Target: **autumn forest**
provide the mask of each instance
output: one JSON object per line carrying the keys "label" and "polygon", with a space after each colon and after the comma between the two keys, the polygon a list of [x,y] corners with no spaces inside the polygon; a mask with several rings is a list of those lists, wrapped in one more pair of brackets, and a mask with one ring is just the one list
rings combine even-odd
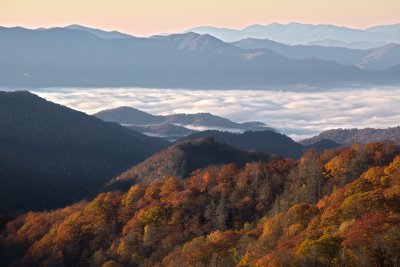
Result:
{"label": "autumn forest", "polygon": [[213,165],[195,170],[185,177],[162,176],[150,181],[144,180],[135,184],[125,193],[118,191],[101,193],[90,202],[85,201],[50,212],[32,212],[21,215],[10,221],[3,228],[0,238],[1,263],[16,266],[383,266],[400,266],[400,148],[389,141],[329,150],[320,153],[310,149],[298,160],[279,158],[249,162],[245,164],[232,163]]}

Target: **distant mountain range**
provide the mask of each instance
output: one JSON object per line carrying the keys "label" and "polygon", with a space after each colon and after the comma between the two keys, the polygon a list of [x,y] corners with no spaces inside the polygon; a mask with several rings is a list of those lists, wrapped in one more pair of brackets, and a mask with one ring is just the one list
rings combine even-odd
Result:
{"label": "distant mountain range", "polygon": [[[30,30],[19,27],[13,28],[0,27],[0,84],[7,87],[77,86],[105,86],[116,87],[120,86],[170,88],[260,89],[283,86],[297,85],[330,86],[379,84],[393,85],[400,82],[400,71],[397,45],[386,46],[375,52],[371,51],[365,55],[356,51],[348,58],[356,58],[346,66],[330,60],[336,57],[327,55],[333,51],[299,53],[289,49],[288,55],[278,53],[270,48],[244,49],[229,43],[224,42],[208,34],[202,35],[195,33],[174,34],[167,36],[154,36],[150,38],[139,38],[116,32],[108,32],[76,25],[63,28],[57,28]],[[393,30],[377,28],[370,34],[380,36],[395,35],[395,26]],[[347,51],[340,54],[341,63],[346,63],[346,57],[351,53]],[[364,41],[360,32],[353,37],[361,36],[359,40]],[[323,54],[321,59],[315,56]],[[378,70],[371,72],[362,70]],[[381,41],[388,41],[377,37]]]}
{"label": "distant mountain range", "polygon": [[383,43],[400,43],[400,24],[375,26],[364,30],[355,29],[324,24],[315,25],[311,24],[303,24],[295,23],[284,24],[274,23],[267,25],[252,25],[241,30],[230,29],[226,28],[208,27],[199,27],[190,29],[185,32],[195,32],[201,34],[210,34],[224,41],[229,42],[237,41],[248,38],[265,39],[269,39],[275,41],[293,45],[302,44],[308,44],[318,42],[323,42],[330,39],[332,45],[335,42],[343,44],[348,43],[352,44],[356,43],[363,44],[364,47],[372,48],[374,43],[379,46]]}
{"label": "distant mountain range", "polygon": [[347,42],[343,42],[332,39],[324,39],[326,40],[312,41],[308,42],[301,45],[314,46],[337,47],[347,48],[352,49],[359,49],[363,50],[368,49],[384,46],[391,43],[381,42],[371,42],[361,41]]}
{"label": "distant mountain range", "polygon": [[385,140],[389,140],[395,142],[396,144],[400,144],[400,126],[384,129],[364,128],[366,129],[334,129],[325,131],[316,136],[300,141],[301,144],[306,145],[312,145],[323,140],[330,140],[343,145],[351,145],[355,143],[359,143],[364,144],[372,142],[380,142]]}
{"label": "distant mountain range", "polygon": [[104,110],[93,115],[105,121],[117,122],[127,127],[146,134],[162,137],[171,140],[175,140],[193,133],[197,131],[215,129],[236,132],[273,130],[270,126],[261,122],[253,122],[237,123],[225,118],[208,113],[186,114],[175,114],[163,116],[150,114],[131,107],[121,107],[117,108]]}
{"label": "distant mountain range", "polygon": [[93,196],[112,178],[129,167],[144,160],[154,153],[159,151],[168,146],[168,142],[160,138],[153,138],[123,127],[115,123],[108,123],[89,115],[47,101],[26,91],[0,93],[0,214],[15,214],[30,210],[40,210],[57,208]]}
{"label": "distant mountain range", "polygon": [[[287,45],[283,43],[279,43],[268,39],[257,39],[247,38],[231,43],[238,47],[248,49],[256,49],[260,48],[269,49],[280,54],[292,59],[299,59],[316,58],[329,61],[333,61],[343,65],[354,65],[364,69],[373,71],[378,70],[383,70],[400,64],[400,44],[380,41],[381,42],[354,41],[346,43],[333,39],[326,39],[308,42],[302,45]],[[101,38],[112,39],[133,37],[129,35],[115,31],[108,32],[78,25],[70,25],[65,28],[87,31]],[[396,24],[391,27],[387,26],[381,26],[370,28],[369,32],[383,32],[387,34],[400,34],[400,24]],[[306,25],[298,24],[299,28]],[[340,30],[344,29],[340,26]]]}
{"label": "distant mountain range", "polygon": [[338,47],[329,47],[313,45],[312,46],[300,45],[287,45],[269,40],[253,39],[244,39],[237,42],[233,42],[234,45],[245,49],[268,49],[292,59],[298,59],[317,58],[323,60],[332,61],[344,65],[353,65],[366,70],[371,71],[384,70],[399,65],[400,53],[400,44],[388,44],[381,47],[373,48],[365,50],[361,50]]}

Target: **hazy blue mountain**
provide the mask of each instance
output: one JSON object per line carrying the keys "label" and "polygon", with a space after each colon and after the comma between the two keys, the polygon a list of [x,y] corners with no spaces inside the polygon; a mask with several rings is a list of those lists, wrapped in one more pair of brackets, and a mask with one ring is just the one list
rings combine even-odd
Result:
{"label": "hazy blue mountain", "polygon": [[47,101],[28,92],[0,92],[0,214],[9,213],[17,214],[24,211],[49,209],[58,208],[77,201],[94,196],[111,178],[135,164],[144,160],[154,153],[166,148],[170,143],[160,138],[150,137],[126,128],[114,123],[107,123],[95,117]]}
{"label": "hazy blue mountain", "polygon": [[390,140],[400,145],[400,126],[397,127],[382,129],[367,128],[363,129],[334,129],[325,131],[316,136],[300,141],[304,145],[312,145],[322,140],[330,140],[340,144],[346,145],[350,145],[356,143],[360,143],[364,144],[372,142],[378,142],[388,140]]}
{"label": "hazy blue mountain", "polygon": [[80,30],[88,32],[93,34],[99,37],[107,39],[113,39],[128,38],[132,38],[133,36],[123,33],[116,31],[106,31],[98,29],[96,29],[80,25],[74,24],[72,25],[67,26],[64,28],[75,30]]}
{"label": "hazy blue mountain", "polygon": [[367,31],[371,32],[375,32],[393,34],[399,36],[400,36],[400,23],[396,23],[398,24],[386,25],[381,25],[368,28]]}
{"label": "hazy blue mountain", "polygon": [[363,56],[355,65],[363,69],[371,71],[383,70],[400,65],[400,44],[389,44],[382,47],[366,50]]}
{"label": "hazy blue mountain", "polygon": [[[346,65],[355,65],[363,56],[366,52],[362,50],[351,49],[336,47],[313,46],[299,45],[288,45],[266,39],[254,39],[248,38],[232,43],[232,44],[241,48],[248,49],[269,49],[280,54],[292,59],[299,59],[316,58],[329,61],[334,61],[341,64]],[[400,59],[399,62],[400,65]]]}
{"label": "hazy blue mountain", "polygon": [[369,49],[383,46],[389,43],[385,42],[372,42],[360,41],[346,42],[342,42],[337,40],[329,39],[323,39],[325,40],[312,41],[304,43],[303,44],[303,45],[316,46],[339,47],[340,47],[352,49]]}
{"label": "hazy blue mountain", "polygon": [[282,49],[287,49],[291,47],[296,47],[298,46],[293,46],[274,41],[267,39],[265,39],[245,38],[238,41],[232,42],[231,43],[231,44],[244,49],[257,49],[259,48],[270,49],[274,51],[282,54],[281,51],[286,51]]}
{"label": "hazy blue mountain", "polygon": [[336,63],[313,58],[309,59],[293,60],[267,49],[241,49],[209,35],[202,35],[191,33],[149,38],[134,38],[104,39],[82,30],[56,28],[45,30],[30,30],[22,28],[4,28],[0,29],[0,83],[5,86],[119,86],[173,88],[250,88],[259,89],[297,84],[333,86],[348,84],[366,84],[377,83],[390,84],[400,81],[400,75],[395,68],[386,74],[379,73],[378,78],[353,66],[343,66]]}
{"label": "hazy blue mountain", "polygon": [[256,49],[260,48],[273,50],[273,51],[292,59],[305,59],[313,57],[324,60],[333,61],[345,65],[354,65],[370,71],[384,70],[400,64],[400,44],[391,44],[381,47],[364,50],[352,49],[336,47],[312,46],[298,45],[291,46],[265,39],[244,39],[237,42],[233,42],[232,44],[241,48],[248,49]]}
{"label": "hazy blue mountain", "polygon": [[[231,42],[247,38],[266,39],[289,44],[301,44],[329,39],[347,43],[356,42],[373,42],[400,43],[400,36],[388,30],[389,26],[386,26],[386,30],[382,30],[382,28],[374,28],[367,30],[362,30],[323,24],[315,25],[309,24],[293,23],[285,24],[273,23],[268,25],[252,25],[246,28],[239,30],[211,27],[200,27],[189,29],[188,32],[196,32],[202,34],[210,34],[224,41]],[[397,26],[392,27],[397,28]]]}
{"label": "hazy blue mountain", "polygon": [[201,52],[205,53],[207,52],[219,54],[220,53],[234,53],[241,52],[241,50],[234,46],[228,44],[218,39],[211,35],[207,34],[199,35],[201,34],[190,32],[184,34],[160,35],[152,36],[151,39],[159,40],[164,41],[171,44],[179,50],[186,50],[196,52]]}
{"label": "hazy blue mountain", "polygon": [[162,137],[171,140],[175,140],[180,137],[190,135],[198,130],[219,129],[228,131],[241,132],[251,130],[255,131],[274,130],[263,122],[251,122],[237,123],[225,118],[208,113],[184,114],[174,114],[162,116],[157,116],[129,107],[120,107],[118,108],[103,110],[93,115],[106,121],[117,122],[130,128],[143,133]]}

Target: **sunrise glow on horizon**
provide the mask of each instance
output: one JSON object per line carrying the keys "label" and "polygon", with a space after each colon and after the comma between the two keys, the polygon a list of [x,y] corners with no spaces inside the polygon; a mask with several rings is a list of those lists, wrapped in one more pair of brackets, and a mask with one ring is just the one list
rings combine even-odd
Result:
{"label": "sunrise glow on horizon", "polygon": [[282,0],[278,1],[266,0],[249,0],[245,2],[237,0],[226,0],[214,1],[210,0],[194,1],[173,0],[165,1],[160,0],[136,1],[120,0],[116,1],[106,0],[90,0],[80,1],[76,0],[62,1],[38,0],[27,1],[21,0],[0,0],[0,26],[20,26],[31,28],[65,26],[71,24],[78,24],[108,30],[116,30],[139,36],[146,36],[161,33],[179,32],[197,26],[213,26],[240,29],[253,24],[286,23],[295,22],[317,24],[331,24],[353,28],[365,29],[371,26],[382,24],[392,24],[400,22],[400,0],[341,0],[331,1],[309,0],[300,1],[296,0]]}

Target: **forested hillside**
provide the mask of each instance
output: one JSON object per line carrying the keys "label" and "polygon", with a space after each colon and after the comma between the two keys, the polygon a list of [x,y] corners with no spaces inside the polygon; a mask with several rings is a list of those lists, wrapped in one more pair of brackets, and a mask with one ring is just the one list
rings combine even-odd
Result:
{"label": "forested hillside", "polygon": [[311,150],[307,152],[297,161],[289,159],[278,159],[267,162],[253,162],[241,167],[236,164],[210,166],[196,170],[183,179],[171,176],[132,186],[127,193],[111,192],[100,194],[92,202],[83,202],[53,212],[29,213],[19,216],[3,227],[0,237],[0,265],[29,266],[383,266],[399,266],[400,236],[400,161],[399,148],[391,143],[371,143],[317,153]]}
{"label": "forested hillside", "polygon": [[94,197],[109,180],[132,165],[142,161],[154,153],[159,151],[167,146],[168,142],[162,139],[150,137],[125,128],[114,123],[108,123],[89,115],[47,101],[33,94],[23,91],[15,92],[0,92],[0,214],[18,214],[25,211],[59,208],[87,197]]}
{"label": "forested hillside", "polygon": [[261,152],[253,151],[242,151],[218,142],[212,137],[205,137],[192,140],[183,140],[152,156],[143,162],[136,165],[121,174],[108,184],[110,189],[117,188],[122,189],[135,183],[142,182],[149,182],[158,179],[162,179],[168,176],[173,176],[183,178],[187,178],[194,170],[212,165],[217,165],[229,163],[234,163],[241,167],[249,162],[256,161],[268,161],[273,158]]}

